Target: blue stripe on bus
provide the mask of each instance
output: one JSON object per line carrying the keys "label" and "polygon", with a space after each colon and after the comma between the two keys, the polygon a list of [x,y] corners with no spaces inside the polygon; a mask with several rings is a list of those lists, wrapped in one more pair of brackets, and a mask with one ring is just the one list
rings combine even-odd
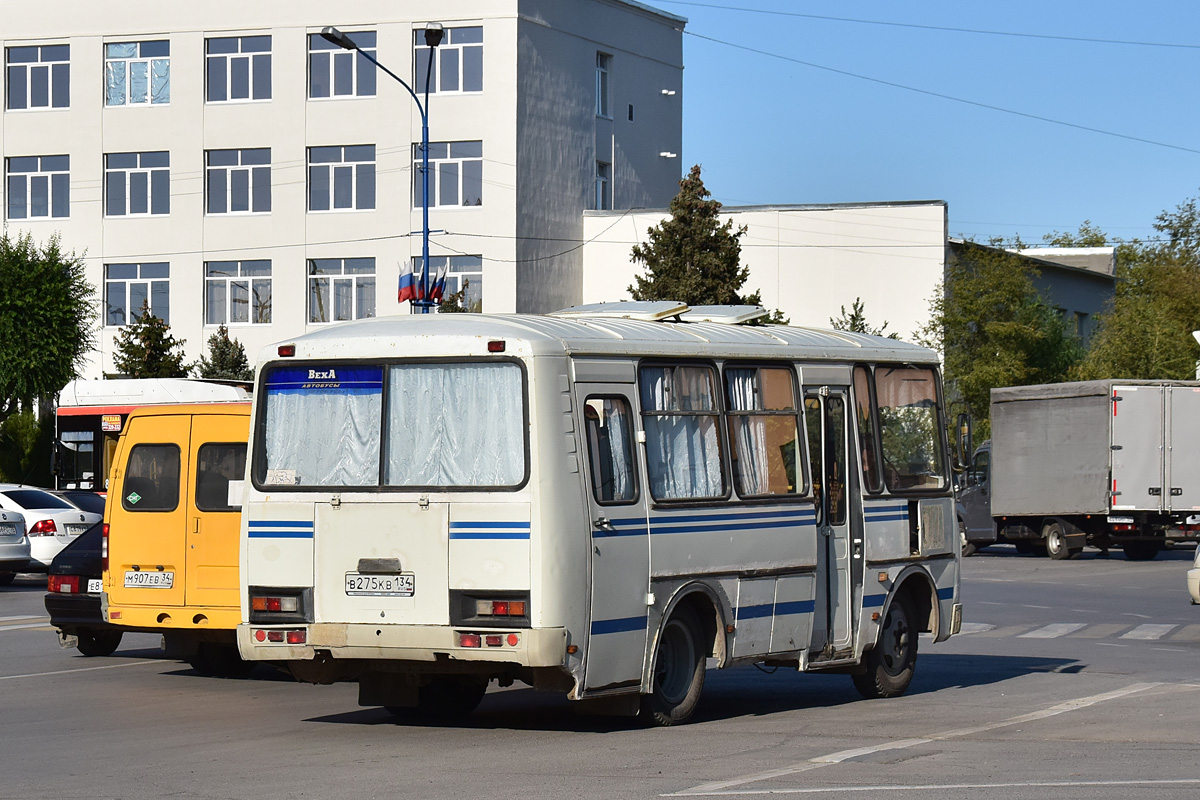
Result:
{"label": "blue stripe on bus", "polygon": [[937,596],[939,600],[943,600],[952,599],[954,595],[954,591],[953,586],[949,588],[939,588],[937,591]]}
{"label": "blue stripe on bus", "polygon": [[668,515],[662,515],[651,518],[657,521],[706,522],[738,520],[788,518],[799,515],[809,516],[815,519],[816,513],[815,509],[809,508],[801,508],[779,511],[748,513],[731,513],[700,515],[680,515],[676,517]]}
{"label": "blue stripe on bus", "polygon": [[451,532],[448,537],[452,540],[528,540],[531,538],[529,530],[518,532],[492,531],[467,531]]}
{"label": "blue stripe on bus", "polygon": [[637,631],[645,631],[647,624],[647,616],[605,620],[597,620],[592,622],[591,631],[592,635],[598,635]]}
{"label": "blue stripe on bus", "polygon": [[768,617],[774,615],[774,606],[771,602],[766,604],[749,606],[741,606],[736,609],[736,619],[740,620],[744,620]]}
{"label": "blue stripe on bus", "polygon": [[870,608],[883,606],[886,599],[886,595],[864,595],[862,603],[863,608]]}
{"label": "blue stripe on bus", "polygon": [[262,528],[248,530],[248,538],[279,538],[310,539],[314,539],[314,532],[311,528],[306,530],[298,529],[287,529],[283,530]]}
{"label": "blue stripe on bus", "polygon": [[482,521],[474,521],[468,522],[464,521],[462,522],[450,522],[450,529],[519,529],[528,530],[532,524],[528,521],[504,522]]}
{"label": "blue stripe on bus", "polygon": [[[631,536],[641,536],[647,534],[646,522],[646,518],[634,518],[636,519],[616,520],[609,520],[614,530],[604,529],[594,529],[591,535],[595,538],[605,538]],[[625,530],[619,530],[624,526],[638,526]]]}
{"label": "blue stripe on bus", "polygon": [[812,613],[815,609],[815,600],[807,600],[805,601],[792,601],[775,603],[775,612],[776,616],[807,613]]}
{"label": "blue stripe on bus", "polygon": [[301,529],[305,528],[312,529],[315,522],[302,520],[298,521],[257,520],[249,520],[247,525],[251,528],[261,528],[265,527],[274,528],[296,528]]}
{"label": "blue stripe on bus", "polygon": [[789,522],[805,525],[815,525],[815,519],[783,519],[776,521],[759,523],[719,525],[700,525],[663,527],[660,519],[651,519],[651,534],[656,535],[662,535],[680,533],[693,533],[771,529],[783,528]]}
{"label": "blue stripe on bus", "polygon": [[902,521],[907,521],[910,516],[906,513],[898,514],[886,516],[879,515],[873,516],[865,516],[865,522]]}

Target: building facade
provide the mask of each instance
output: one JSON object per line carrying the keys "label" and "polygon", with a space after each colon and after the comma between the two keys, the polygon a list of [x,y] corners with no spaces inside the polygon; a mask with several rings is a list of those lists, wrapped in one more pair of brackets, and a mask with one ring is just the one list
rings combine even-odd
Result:
{"label": "building facade", "polygon": [[[447,292],[466,287],[466,304],[489,312],[546,311],[582,302],[585,210],[665,206],[678,190],[682,133],[682,19],[628,0],[458,0],[433,6],[411,0],[271,3],[106,3],[66,0],[51,4],[6,4],[3,36],[5,79],[0,135],[5,175],[0,201],[10,236],[28,230],[40,243],[59,233],[65,250],[85,253],[86,273],[98,289],[100,348],[85,375],[112,372],[113,339],[144,304],[169,323],[194,360],[221,323],[253,353],[260,347],[340,320],[409,312],[395,297],[399,275],[420,262],[422,236],[421,117],[410,93],[358,53],[332,45],[318,34],[333,25],[422,94],[431,53],[429,180],[431,266],[448,272]],[[424,35],[429,13],[444,27],[443,41],[431,52]]]}

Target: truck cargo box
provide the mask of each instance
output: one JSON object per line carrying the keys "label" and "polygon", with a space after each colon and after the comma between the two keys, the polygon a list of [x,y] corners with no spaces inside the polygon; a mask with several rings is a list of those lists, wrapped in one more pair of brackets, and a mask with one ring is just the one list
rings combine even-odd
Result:
{"label": "truck cargo box", "polygon": [[1180,514],[1200,510],[1200,382],[1103,380],[991,390],[993,469],[991,510],[994,517],[1008,517],[1121,513],[1135,511]]}

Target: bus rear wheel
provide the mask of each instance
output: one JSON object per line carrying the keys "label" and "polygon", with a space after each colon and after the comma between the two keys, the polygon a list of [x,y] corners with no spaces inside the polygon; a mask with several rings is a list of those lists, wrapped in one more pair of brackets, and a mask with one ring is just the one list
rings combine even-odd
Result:
{"label": "bus rear wheel", "polygon": [[699,702],[705,678],[705,653],[699,620],[694,612],[687,608],[678,608],[662,629],[654,662],[652,690],[642,698],[641,710],[644,718],[650,723],[661,726],[670,726],[684,723],[692,716]]}
{"label": "bus rear wheel", "polygon": [[882,698],[902,695],[907,689],[913,677],[917,656],[918,631],[912,625],[914,617],[910,601],[902,594],[894,599],[882,623],[876,645],[863,656],[864,671],[851,675],[855,686],[865,698]]}

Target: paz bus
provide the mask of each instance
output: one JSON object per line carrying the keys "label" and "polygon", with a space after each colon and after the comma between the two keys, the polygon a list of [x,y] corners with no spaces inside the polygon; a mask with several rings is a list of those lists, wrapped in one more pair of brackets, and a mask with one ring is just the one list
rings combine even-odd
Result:
{"label": "paz bus", "polygon": [[56,438],[52,465],[56,489],[85,489],[105,493],[119,437],[132,409],[144,406],[187,403],[244,402],[249,400],[248,383],[169,378],[149,378],[145,379],[74,380],[68,383],[59,394],[56,413]]}
{"label": "paz bus", "polygon": [[755,663],[846,673],[867,697],[901,695],[913,676],[921,631],[940,642],[960,630],[959,555],[937,356],[929,350],[897,340],[810,328],[743,325],[766,313],[756,306],[699,307],[655,301],[578,307],[546,316],[473,314],[378,318],[334,326],[264,349],[258,361],[242,525],[240,651],[245,659],[277,661],[303,682],[357,681],[360,703],[403,715],[457,716],[472,712],[492,680],[564,693],[587,713],[638,715],[661,726],[684,722],[697,707],[709,657],[720,668]]}

